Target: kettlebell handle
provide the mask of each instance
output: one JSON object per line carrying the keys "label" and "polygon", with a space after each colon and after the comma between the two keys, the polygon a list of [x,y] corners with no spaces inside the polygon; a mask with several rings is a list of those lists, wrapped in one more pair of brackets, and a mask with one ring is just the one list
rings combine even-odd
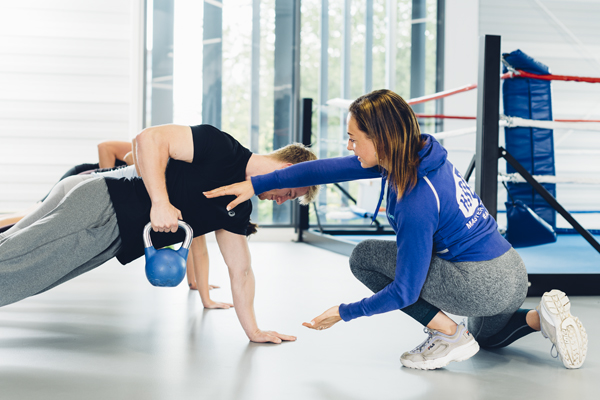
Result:
{"label": "kettlebell handle", "polygon": [[[190,225],[179,219],[178,224],[181,228],[183,228],[186,234],[186,237],[182,244],[182,248],[189,249],[190,246],[193,239],[193,231]],[[143,239],[145,248],[153,247],[150,236],[150,233],[152,226],[150,221],[144,228],[143,235]]]}

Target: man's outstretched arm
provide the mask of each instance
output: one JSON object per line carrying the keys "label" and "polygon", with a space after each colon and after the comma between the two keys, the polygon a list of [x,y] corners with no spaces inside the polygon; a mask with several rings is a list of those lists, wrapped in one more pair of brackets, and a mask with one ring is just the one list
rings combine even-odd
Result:
{"label": "man's outstretched arm", "polygon": [[165,171],[169,158],[188,162],[192,162],[194,155],[192,132],[190,126],[170,125],[163,125],[144,129],[134,140],[135,158],[136,167],[140,176],[142,177],[152,203],[152,207],[150,216],[154,231],[167,232],[176,232],[178,227],[178,219],[182,218],[181,212],[170,203],[166,187]]}
{"label": "man's outstretched arm", "polygon": [[254,311],[253,305],[255,290],[255,281],[253,272],[251,266],[249,250],[246,237],[223,230],[217,230],[215,234],[221,252],[229,270],[234,305],[237,316],[246,334],[251,341],[256,342],[265,342],[280,343],[283,341],[295,341],[297,337],[281,334],[274,331],[263,331],[258,328]]}

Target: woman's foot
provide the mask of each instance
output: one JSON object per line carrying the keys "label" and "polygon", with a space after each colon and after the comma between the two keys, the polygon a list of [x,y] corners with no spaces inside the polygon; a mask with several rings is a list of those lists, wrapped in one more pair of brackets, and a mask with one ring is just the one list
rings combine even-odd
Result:
{"label": "woman's foot", "polygon": [[571,369],[579,368],[585,360],[587,351],[587,333],[578,318],[570,315],[570,301],[564,292],[557,290],[553,290],[544,294],[539,305],[536,309],[540,316],[540,323],[543,336],[550,339],[565,367]]}
{"label": "woman's foot", "polygon": [[422,343],[414,349],[403,354],[400,359],[401,363],[406,367],[418,369],[435,369],[443,367],[454,361],[463,361],[468,359],[474,355],[479,351],[479,345],[467,328],[464,323],[460,323],[457,328],[455,334],[450,336],[430,328],[425,328],[424,331],[428,334],[428,338]]}

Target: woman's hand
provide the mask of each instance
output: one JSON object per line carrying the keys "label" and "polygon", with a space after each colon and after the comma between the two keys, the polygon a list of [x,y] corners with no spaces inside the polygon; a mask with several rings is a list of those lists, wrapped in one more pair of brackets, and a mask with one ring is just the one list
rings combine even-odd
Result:
{"label": "woman's hand", "polygon": [[339,306],[334,306],[329,309],[319,316],[315,318],[309,323],[306,322],[301,325],[309,328],[319,330],[328,329],[336,323],[342,320],[339,313]]}
{"label": "woman's hand", "polygon": [[249,338],[252,342],[263,343],[269,342],[279,344],[283,341],[295,341],[297,337],[281,334],[274,331],[263,331],[259,329],[249,336]]}
{"label": "woman's hand", "polygon": [[222,187],[203,193],[207,198],[212,198],[219,197],[227,195],[235,195],[237,198],[230,203],[226,207],[228,211],[231,210],[241,203],[252,198],[254,195],[254,189],[250,180],[245,181]]}
{"label": "woman's hand", "polygon": [[203,302],[203,304],[204,308],[209,309],[227,309],[232,308],[235,306],[234,305],[230,303],[218,302],[213,301],[209,299],[207,302]]}

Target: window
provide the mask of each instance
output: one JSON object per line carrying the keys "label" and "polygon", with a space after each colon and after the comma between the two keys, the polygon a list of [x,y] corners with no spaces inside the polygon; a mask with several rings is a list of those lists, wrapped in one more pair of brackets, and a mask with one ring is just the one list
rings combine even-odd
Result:
{"label": "window", "polygon": [[[147,0],[147,58],[146,125],[170,123],[193,125],[207,122],[229,133],[254,152],[266,153],[298,139],[298,109],[300,97],[314,98],[313,147],[319,158],[346,155],[345,110],[325,105],[330,98],[352,99],[373,89],[390,88],[407,99],[436,91],[436,53],[437,0],[203,0]],[[354,198],[377,197],[380,185],[370,185],[368,190],[378,192],[365,194],[357,182],[330,187],[321,194],[318,205],[327,223],[351,223],[368,224],[368,221],[344,221],[326,216],[328,212],[348,208],[349,202],[342,190],[348,191]],[[262,225],[290,225],[293,221],[291,205],[255,201],[252,219]],[[435,103],[428,104],[420,111],[434,114]],[[433,124],[424,129],[434,130]]]}
{"label": "window", "polygon": [[[315,99],[313,126],[315,149],[320,158],[342,156],[347,155],[346,111],[336,106],[328,106],[326,101],[336,98],[351,100],[372,90],[385,88],[393,90],[406,99],[417,97],[436,92],[438,70],[437,53],[438,0],[303,0],[301,11],[301,96]],[[321,194],[318,201],[319,222],[326,225],[370,225],[370,218],[361,218],[354,212],[357,208],[372,213],[376,207],[381,187],[379,182],[351,182],[338,185],[329,185]],[[417,113],[435,114],[435,101],[413,107]],[[436,129],[433,120],[422,120],[422,131],[433,133]],[[384,212],[377,218],[381,224],[388,225]],[[311,216],[311,224],[317,223],[314,212]],[[351,196],[344,195],[346,190]]]}

